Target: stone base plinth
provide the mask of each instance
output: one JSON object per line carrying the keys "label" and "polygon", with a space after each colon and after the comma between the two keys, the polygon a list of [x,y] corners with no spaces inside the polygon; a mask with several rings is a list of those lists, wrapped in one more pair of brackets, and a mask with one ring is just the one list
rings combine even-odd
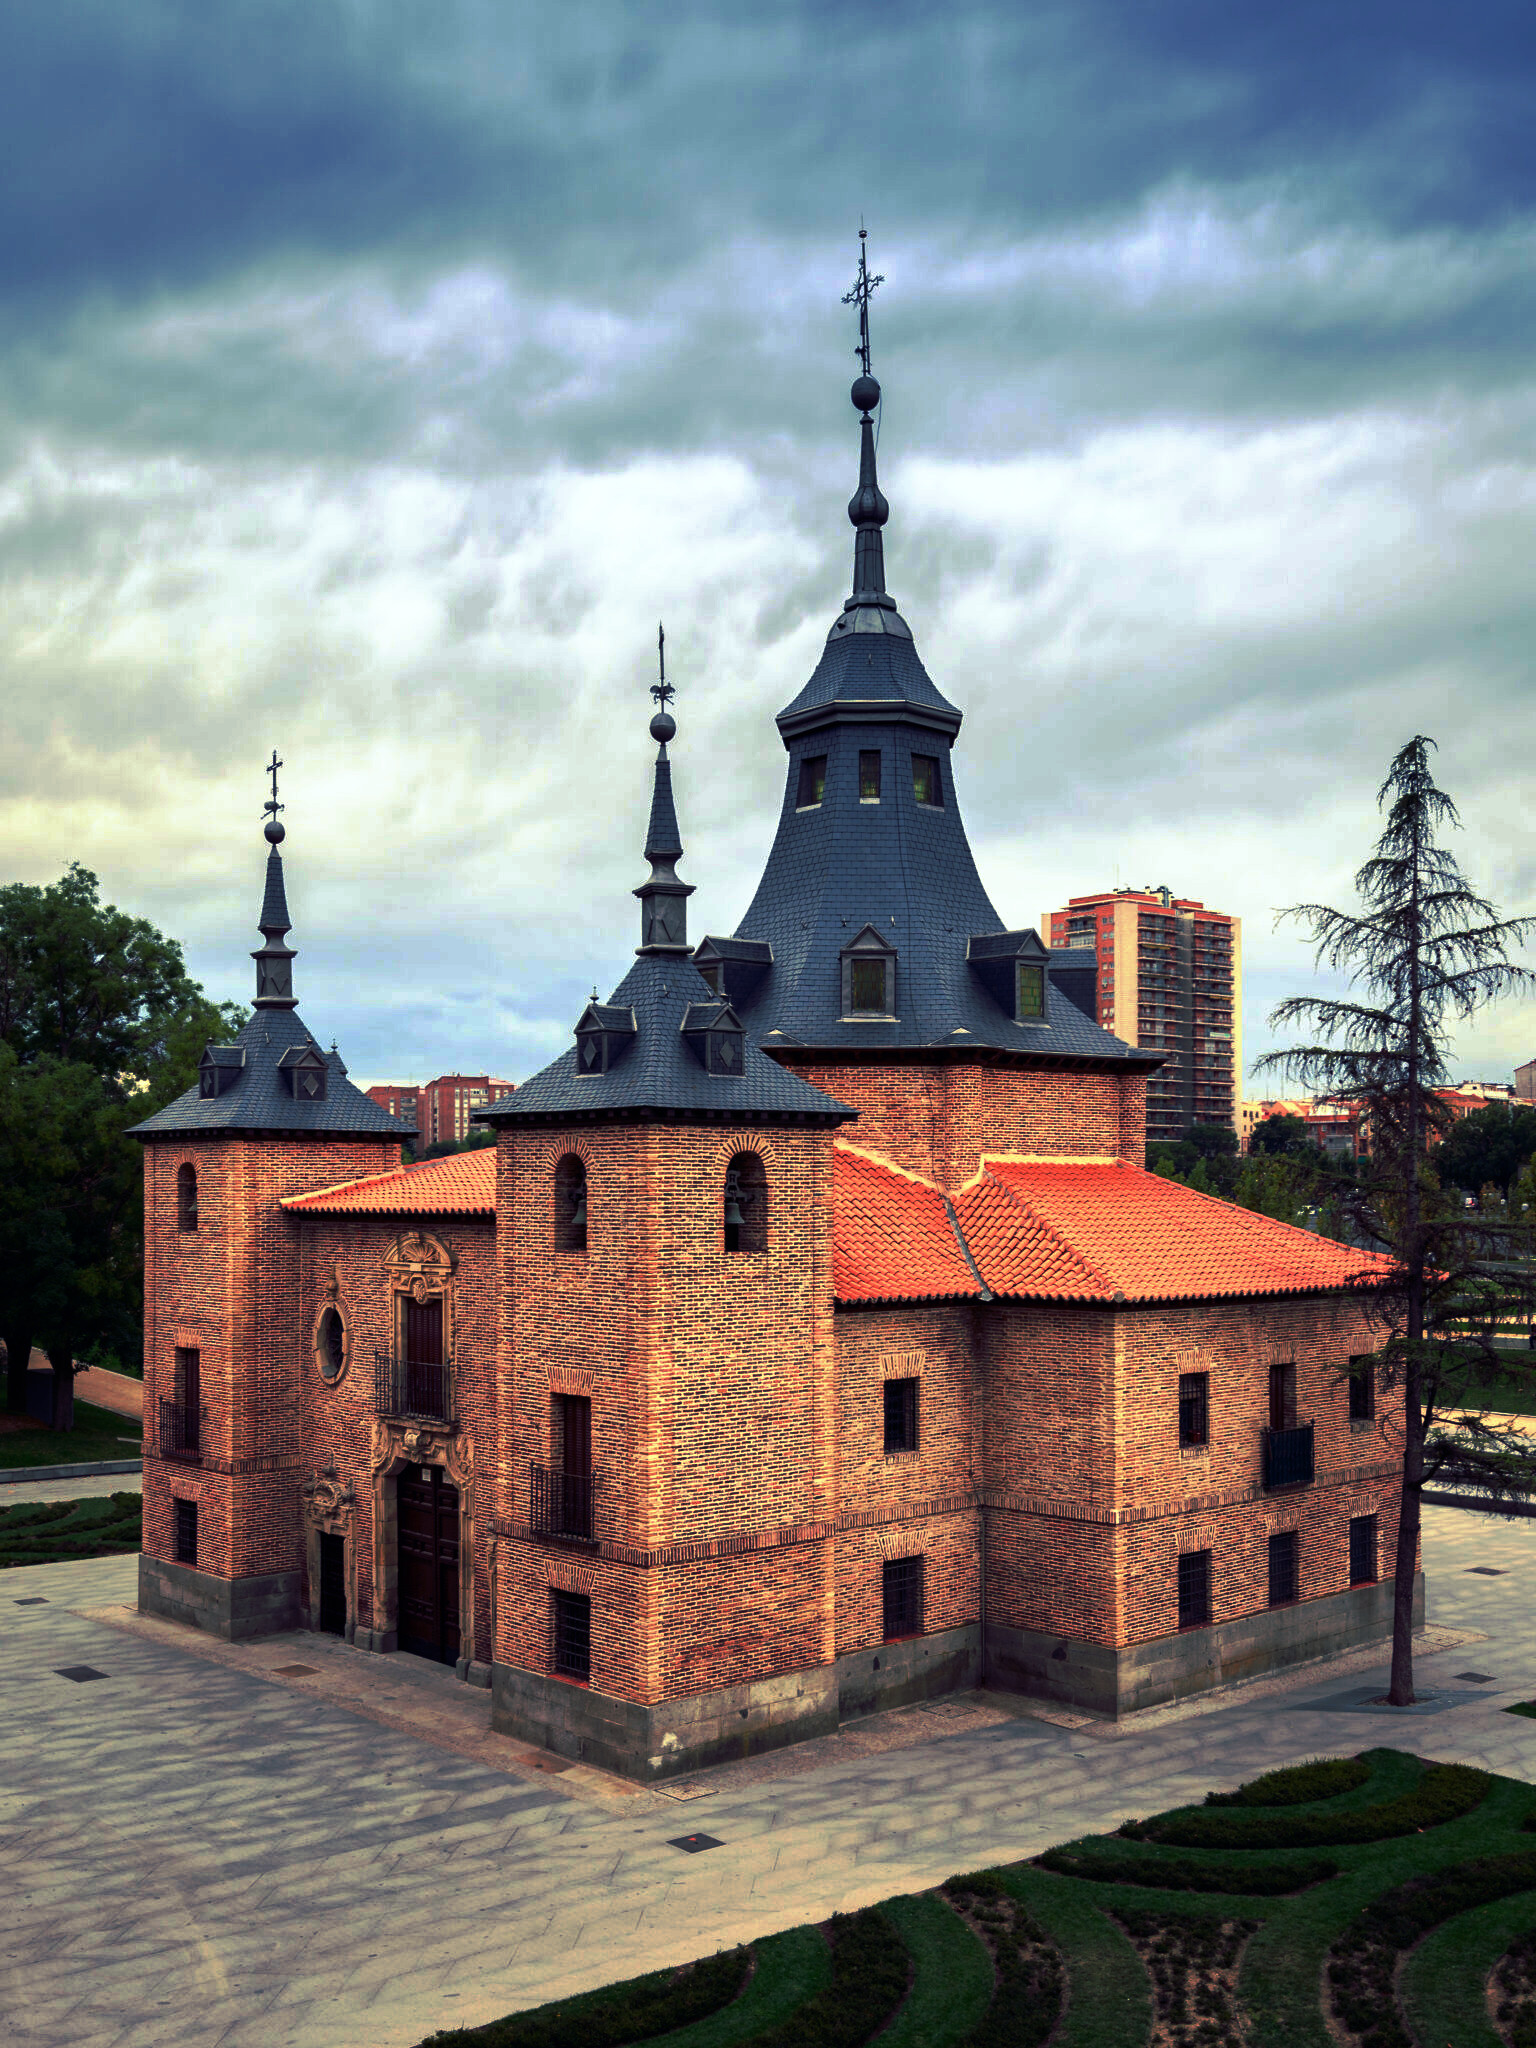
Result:
{"label": "stone base plinth", "polygon": [[302,1578],[298,1570],[229,1580],[183,1565],[168,1562],[140,1553],[138,1611],[177,1621],[229,1640],[240,1640],[300,1628],[306,1624],[301,1600]]}

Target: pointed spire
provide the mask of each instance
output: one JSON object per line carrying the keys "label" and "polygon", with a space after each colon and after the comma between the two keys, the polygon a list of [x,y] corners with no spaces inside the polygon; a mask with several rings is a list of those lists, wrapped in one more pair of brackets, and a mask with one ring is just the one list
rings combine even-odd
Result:
{"label": "pointed spire", "polygon": [[642,942],[636,951],[642,954],[687,953],[686,900],[694,888],[675,875],[675,863],[683,851],[673,798],[667,745],[678,729],[668,707],[675,691],[665,678],[664,629],[658,625],[659,682],[649,691],[659,707],[650,724],[650,734],[658,743],[652,802],[644,855],[653,870],[648,880],[633,891],[642,903]]}
{"label": "pointed spire", "polygon": [[880,387],[870,371],[869,297],[884,280],[882,275],[869,275],[866,254],[867,231],[861,224],[858,274],[850,291],[844,295],[843,303],[858,305],[861,337],[855,351],[861,362],[861,373],[855,380],[849,397],[861,417],[861,452],[859,485],[848,506],[848,515],[856,530],[852,604],[885,599],[885,608],[895,609],[885,590],[882,530],[889,517],[889,505],[878,486],[873,414],[881,399]]}
{"label": "pointed spire", "polygon": [[277,801],[277,771],[283,764],[275,752],[265,770],[272,778],[272,796],[263,807],[267,820],[263,830],[270,847],[262,907],[258,923],[266,943],[251,956],[257,965],[257,987],[254,1007],[265,1009],[297,1007],[292,990],[291,962],[296,953],[282,942],[291,928],[286,902],[283,868],[279,848],[286,834],[278,815],[285,807]]}

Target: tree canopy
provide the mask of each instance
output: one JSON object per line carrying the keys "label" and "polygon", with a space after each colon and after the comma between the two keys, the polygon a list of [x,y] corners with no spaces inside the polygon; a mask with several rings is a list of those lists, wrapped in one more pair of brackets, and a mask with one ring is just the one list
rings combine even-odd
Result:
{"label": "tree canopy", "polygon": [[1452,1125],[1434,1154],[1434,1165],[1439,1178],[1475,1195],[1489,1184],[1507,1192],[1536,1152],[1536,1107],[1507,1107],[1496,1104],[1471,1113]]}
{"label": "tree canopy", "polygon": [[1255,1127],[1250,1142],[1250,1154],[1280,1155],[1311,1142],[1304,1118],[1288,1113],[1263,1118]]}
{"label": "tree canopy", "polygon": [[1357,873],[1358,914],[1307,903],[1284,913],[1308,926],[1318,962],[1347,977],[1349,997],[1295,996],[1280,1004],[1270,1022],[1308,1027],[1307,1041],[1265,1056],[1257,1069],[1279,1069],[1328,1097],[1356,1105],[1369,1117],[1373,1152],[1342,1199],[1358,1242],[1383,1246],[1392,1262],[1386,1277],[1362,1273],[1362,1300],[1369,1304],[1382,1339],[1372,1361],[1379,1385],[1400,1399],[1403,1429],[1402,1488],[1395,1571],[1391,1703],[1412,1704],[1412,1603],[1423,1484],[1444,1471],[1500,1497],[1536,1486],[1522,1440],[1476,1405],[1476,1390],[1512,1368],[1530,1371],[1536,1357],[1502,1349],[1503,1329],[1533,1305],[1533,1265],[1439,1188],[1427,1144],[1449,1119],[1434,1090],[1445,1084],[1453,1024],[1535,978],[1508,956],[1536,927],[1536,918],[1505,919],[1471,888],[1439,834],[1460,823],[1452,800],[1435,785],[1430,767],[1431,739],[1417,735],[1395,755],[1377,799],[1387,818],[1374,852]]}

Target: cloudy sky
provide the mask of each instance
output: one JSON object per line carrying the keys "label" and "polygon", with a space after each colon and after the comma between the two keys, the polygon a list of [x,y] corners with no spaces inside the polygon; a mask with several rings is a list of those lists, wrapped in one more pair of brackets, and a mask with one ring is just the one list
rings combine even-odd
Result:
{"label": "cloudy sky", "polygon": [[[1468,873],[1509,912],[1535,910],[1536,175],[1529,6],[1401,0],[1259,9],[1210,0],[727,5],[479,0],[52,0],[8,22],[0,186],[0,805],[7,879],[48,880],[81,859],[113,899],[177,934],[210,993],[246,998],[260,889],[262,761],[280,751],[302,1014],[365,1082],[459,1069],[524,1076],[563,1046],[585,993],[616,981],[636,940],[656,617],[665,617],[681,733],[674,751],[695,934],[735,927],[770,844],[784,768],[772,715],[799,690],[848,585],[856,446],[848,287],[862,215],[884,284],[873,310],[889,577],[933,678],[965,712],[956,776],[984,879],[1009,924],[1113,882],[1165,882],[1245,920],[1249,1053],[1274,1000],[1309,983],[1309,955],[1272,917],[1298,898],[1342,902],[1375,833],[1374,793],[1390,754],[1416,730],[1436,736]],[[1536,1004],[1507,1003],[1462,1033],[1458,1070],[1493,1079],[1536,1052]]]}

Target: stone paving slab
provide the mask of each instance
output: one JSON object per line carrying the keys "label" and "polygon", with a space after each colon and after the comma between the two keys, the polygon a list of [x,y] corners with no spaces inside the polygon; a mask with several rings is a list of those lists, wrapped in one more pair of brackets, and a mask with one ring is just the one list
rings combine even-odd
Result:
{"label": "stone paving slab", "polygon": [[[13,1878],[0,1938],[0,1997],[14,2038],[32,2048],[157,2048],[183,2040],[229,2048],[406,2048],[440,2025],[465,2024],[940,1881],[956,1869],[1012,1859],[1307,1755],[1392,1741],[1536,1780],[1536,1726],[1499,1709],[1536,1691],[1536,1526],[1434,1509],[1426,1515],[1425,1558],[1440,1648],[1421,1659],[1425,1689],[1458,1696],[1429,1717],[1338,1711],[1338,1696],[1386,1686],[1386,1658],[1374,1654],[1110,1726],[984,1699],[955,1713],[876,1717],[804,1756],[698,1775],[685,1801],[620,1787],[593,1771],[540,1772],[538,1752],[488,1735],[488,1698],[415,1661],[280,1645],[222,1646],[162,1624],[122,1626],[137,1574],[132,1557],[0,1573],[0,1681],[12,1705],[0,1806],[0,1851]],[[718,1834],[724,1846],[693,1858],[668,1846],[670,1835]],[[325,1683],[280,1678],[272,1665],[324,1658]],[[78,1686],[52,1675],[62,1664],[94,1664],[108,1679]],[[1451,1684],[1464,1667],[1491,1672],[1489,1687]]]}

